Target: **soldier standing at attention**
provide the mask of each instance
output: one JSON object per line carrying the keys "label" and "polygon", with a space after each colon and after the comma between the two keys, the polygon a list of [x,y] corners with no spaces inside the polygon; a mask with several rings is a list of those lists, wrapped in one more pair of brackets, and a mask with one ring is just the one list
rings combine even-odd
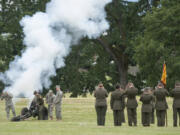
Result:
{"label": "soldier standing at attention", "polygon": [[175,84],[175,89],[172,90],[171,95],[174,99],[173,100],[173,126],[176,127],[177,127],[177,115],[179,115],[179,127],[180,125],[180,83],[178,80]]}
{"label": "soldier standing at attention", "polygon": [[166,109],[167,111],[168,107],[166,100],[166,96],[170,95],[169,94],[167,90],[165,88],[164,90],[164,85],[160,82],[159,81],[157,88],[154,92],[155,98],[156,96],[156,101],[155,105],[157,120],[157,126],[165,126],[165,116],[167,115],[166,113]]}
{"label": "soldier standing at attention", "polygon": [[98,87],[97,88],[94,93],[94,96],[96,99],[95,107],[97,115],[97,125],[104,126],[105,124],[105,119],[107,107],[107,103],[106,99],[108,96],[107,90],[105,89],[102,83],[99,83]]}
{"label": "soldier standing at attention", "polygon": [[5,99],[5,104],[6,108],[5,109],[7,114],[7,118],[9,121],[9,117],[10,111],[11,109],[14,117],[16,116],[16,115],[14,106],[12,101],[13,95],[7,92],[3,92],[2,97],[1,95],[1,100]]}
{"label": "soldier standing at attention", "polygon": [[126,104],[127,108],[128,120],[128,125],[131,126],[132,126],[133,122],[135,127],[136,125],[137,127],[137,114],[136,109],[138,105],[136,98],[136,96],[138,93],[138,89],[133,86],[135,85],[131,82],[129,82],[125,93],[126,94],[128,99],[127,100],[127,106]]}
{"label": "soldier standing at attention", "polygon": [[122,121],[123,105],[123,96],[124,92],[125,91],[121,90],[120,85],[116,85],[116,89],[113,93],[112,91],[110,103],[111,108],[113,111],[114,122],[114,126],[121,126]]}
{"label": "soldier standing at attention", "polygon": [[153,97],[151,93],[150,94],[150,90],[149,88],[145,88],[143,93],[140,97],[140,101],[142,102],[141,114],[142,122],[143,126],[150,126],[150,122],[151,122],[150,120],[152,111],[152,107],[151,102],[153,99]]}
{"label": "soldier standing at attention", "polygon": [[46,102],[48,105],[48,113],[51,120],[53,120],[53,109],[54,103],[55,95],[54,95],[52,90],[49,90],[48,95],[46,97]]}
{"label": "soldier standing at attention", "polygon": [[56,117],[57,121],[63,120],[62,119],[61,110],[61,106],[63,95],[63,93],[60,88],[60,85],[56,85],[56,95],[54,101],[55,109],[56,113]]}

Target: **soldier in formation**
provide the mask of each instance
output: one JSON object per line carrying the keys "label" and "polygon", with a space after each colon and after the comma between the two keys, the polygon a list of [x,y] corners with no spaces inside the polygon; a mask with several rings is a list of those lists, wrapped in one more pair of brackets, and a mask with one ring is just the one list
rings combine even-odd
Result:
{"label": "soldier in formation", "polygon": [[160,81],[159,83],[156,90],[154,92],[155,98],[156,96],[156,101],[155,105],[157,120],[157,126],[161,126],[159,127],[165,126],[165,120],[167,120],[167,111],[168,107],[166,99],[166,95],[167,96],[169,95],[168,91],[164,88],[164,86]]}
{"label": "soldier in formation", "polygon": [[179,127],[180,125],[180,83],[178,80],[175,84],[175,88],[172,90],[171,95],[173,98],[173,107],[172,105],[173,109],[173,126],[176,127],[177,127],[177,117],[179,114]]}
{"label": "soldier in formation", "polygon": [[145,88],[142,95],[140,96],[140,100],[142,103],[141,114],[142,122],[143,126],[150,126],[151,120],[152,106],[151,102],[152,102],[154,97],[153,96],[150,91],[152,91],[148,88]]}
{"label": "soldier in formation", "polygon": [[5,102],[5,107],[6,105],[5,110],[7,115],[7,119],[9,119],[10,111],[11,109],[14,117],[16,116],[14,105],[12,101],[13,95],[12,94],[5,91],[5,93],[4,91],[1,97],[1,100],[3,100],[4,98]]}
{"label": "soldier in formation", "polygon": [[111,108],[113,111],[114,122],[114,126],[121,126],[121,124],[123,120],[123,114],[124,104],[123,99],[124,101],[123,97],[124,99],[123,94],[124,96],[124,91],[125,90],[121,89],[120,85],[116,85],[116,89],[113,93],[112,91],[110,103]]}
{"label": "soldier in formation", "polygon": [[131,82],[129,82],[126,89],[125,94],[126,96],[127,94],[127,105],[126,103],[128,118],[128,125],[131,126],[134,124],[134,126],[137,126],[137,111],[136,113],[137,109],[136,111],[138,104],[136,98],[137,93],[138,95],[138,89],[133,86],[135,85]]}
{"label": "soldier in formation", "polygon": [[97,125],[102,126],[106,125],[105,124],[105,119],[107,107],[107,103],[106,99],[108,96],[107,90],[105,89],[102,83],[99,83],[98,87],[95,89],[94,96],[96,99],[95,106],[97,117]]}

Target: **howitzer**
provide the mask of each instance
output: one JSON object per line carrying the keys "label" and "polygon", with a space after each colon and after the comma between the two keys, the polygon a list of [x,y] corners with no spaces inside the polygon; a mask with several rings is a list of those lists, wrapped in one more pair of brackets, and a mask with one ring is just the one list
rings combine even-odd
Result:
{"label": "howitzer", "polygon": [[[40,120],[39,117],[39,112],[40,114],[39,107],[39,106],[35,104],[37,103],[32,102],[29,108],[30,109],[26,108],[28,107],[22,108],[21,113],[22,114],[15,117],[12,118],[11,121],[21,121],[27,119],[31,117],[38,117],[38,120]],[[43,111],[42,109],[43,113],[43,116],[41,120],[48,120],[48,112],[46,107],[44,105],[43,107]]]}

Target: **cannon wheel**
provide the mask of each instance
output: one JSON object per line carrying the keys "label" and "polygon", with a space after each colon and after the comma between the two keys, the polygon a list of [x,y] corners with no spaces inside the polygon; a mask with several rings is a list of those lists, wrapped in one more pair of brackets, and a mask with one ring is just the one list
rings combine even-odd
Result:
{"label": "cannon wheel", "polygon": [[23,107],[25,108],[22,108],[21,113],[21,115],[26,115],[29,111],[27,107]]}

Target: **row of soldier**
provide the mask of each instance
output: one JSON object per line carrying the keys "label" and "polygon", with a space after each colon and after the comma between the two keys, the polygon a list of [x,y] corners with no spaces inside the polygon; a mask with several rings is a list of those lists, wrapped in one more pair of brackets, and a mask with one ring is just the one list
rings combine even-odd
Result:
{"label": "row of soldier", "polygon": [[[150,88],[145,88],[143,93],[140,97],[140,101],[142,102],[142,106],[141,110],[142,114],[142,122],[143,126],[150,126],[150,123],[154,123],[154,110],[156,110],[157,121],[157,125],[160,126],[165,126],[165,120],[167,120],[167,112],[168,106],[166,100],[166,96],[170,95],[164,87],[162,83],[159,83],[156,88],[155,90],[154,90]],[[119,85],[116,86],[116,90],[111,94],[110,106],[113,111],[114,123],[115,126],[119,126],[123,123],[125,122],[125,118],[124,113],[125,107],[127,108],[128,120],[128,125],[131,126],[137,126],[137,114],[136,110],[138,105],[136,98],[138,92],[137,88],[134,87],[133,83],[129,82],[125,90]],[[97,114],[97,124],[100,125],[105,125],[105,118],[107,107],[107,103],[106,98],[108,97],[108,93],[104,87],[102,83],[100,83],[96,89],[94,93],[95,98],[96,96],[96,101],[95,106]],[[61,112],[61,103],[63,95],[63,93],[61,90],[59,85],[57,85],[56,88],[56,97],[53,93],[51,89],[46,96],[46,101],[48,105],[48,113],[51,120],[53,119],[53,108],[55,107],[56,116],[57,120],[61,120],[62,119]],[[173,118],[174,122],[173,125],[177,127],[177,115],[178,113],[180,117],[180,82],[175,83],[175,89],[171,91],[170,96],[174,97],[173,104]],[[12,111],[14,116],[16,115],[14,107],[12,100],[12,95],[6,92],[5,91],[1,97],[2,101],[4,98],[6,102],[6,107],[7,117],[9,120],[9,114],[10,108]],[[32,103],[36,104],[40,107],[40,111],[42,107],[43,109],[44,103],[43,99],[36,91],[34,94],[35,96],[32,102]],[[41,113],[40,112],[38,119],[42,119]],[[127,98],[127,102],[125,104],[125,98]]]}
{"label": "row of soldier", "polygon": [[[43,120],[48,119],[48,118],[43,118],[49,114],[50,119],[53,120],[53,109],[55,106],[55,110],[56,118],[58,121],[62,119],[61,110],[61,105],[63,94],[63,92],[61,90],[59,85],[56,85],[56,95],[54,95],[52,90],[49,90],[49,91],[46,96],[46,102],[48,105],[48,111],[46,115],[45,115],[43,114],[47,112],[44,111],[45,108],[44,101],[41,95],[36,91],[34,91],[34,97],[31,103],[30,108],[33,106],[37,106],[38,108],[38,112],[37,117],[38,115],[38,120]],[[16,115],[14,105],[12,100],[13,96],[12,94],[7,92],[3,92],[2,97],[1,95],[1,100],[5,99],[5,110],[7,115],[7,119],[9,119],[10,110],[12,110],[12,112],[15,119]]]}
{"label": "row of soldier", "polygon": [[[180,119],[180,82],[176,82],[175,87],[169,94],[167,90],[165,89],[163,84],[160,81],[154,91],[152,88],[148,87],[143,90],[143,94],[140,96],[140,100],[142,103],[141,111],[141,115],[142,125],[145,126],[150,126],[150,124],[154,123],[154,113],[156,109],[157,122],[157,126],[161,127],[165,126],[165,122],[167,126],[167,113],[168,105],[166,99],[169,95],[173,97],[173,126],[176,127],[177,125],[177,117],[179,114],[179,121]],[[128,125],[131,126],[137,126],[137,109],[138,103],[136,97],[138,93],[138,89],[133,86],[135,85],[131,82],[129,82],[125,90],[119,85],[116,85],[116,89],[112,92],[110,102],[110,106],[113,111],[114,123],[115,126],[121,126],[121,124],[125,122],[124,110],[126,105],[127,110],[128,120]],[[102,83],[99,83],[98,88],[97,86],[94,92],[95,99],[96,97],[95,107],[97,115],[97,125],[104,126],[105,124],[105,119],[107,107],[107,103],[106,98],[108,97],[108,93],[106,89],[104,87]],[[127,102],[125,104],[125,98],[127,98]],[[180,126],[180,121],[179,124]]]}

